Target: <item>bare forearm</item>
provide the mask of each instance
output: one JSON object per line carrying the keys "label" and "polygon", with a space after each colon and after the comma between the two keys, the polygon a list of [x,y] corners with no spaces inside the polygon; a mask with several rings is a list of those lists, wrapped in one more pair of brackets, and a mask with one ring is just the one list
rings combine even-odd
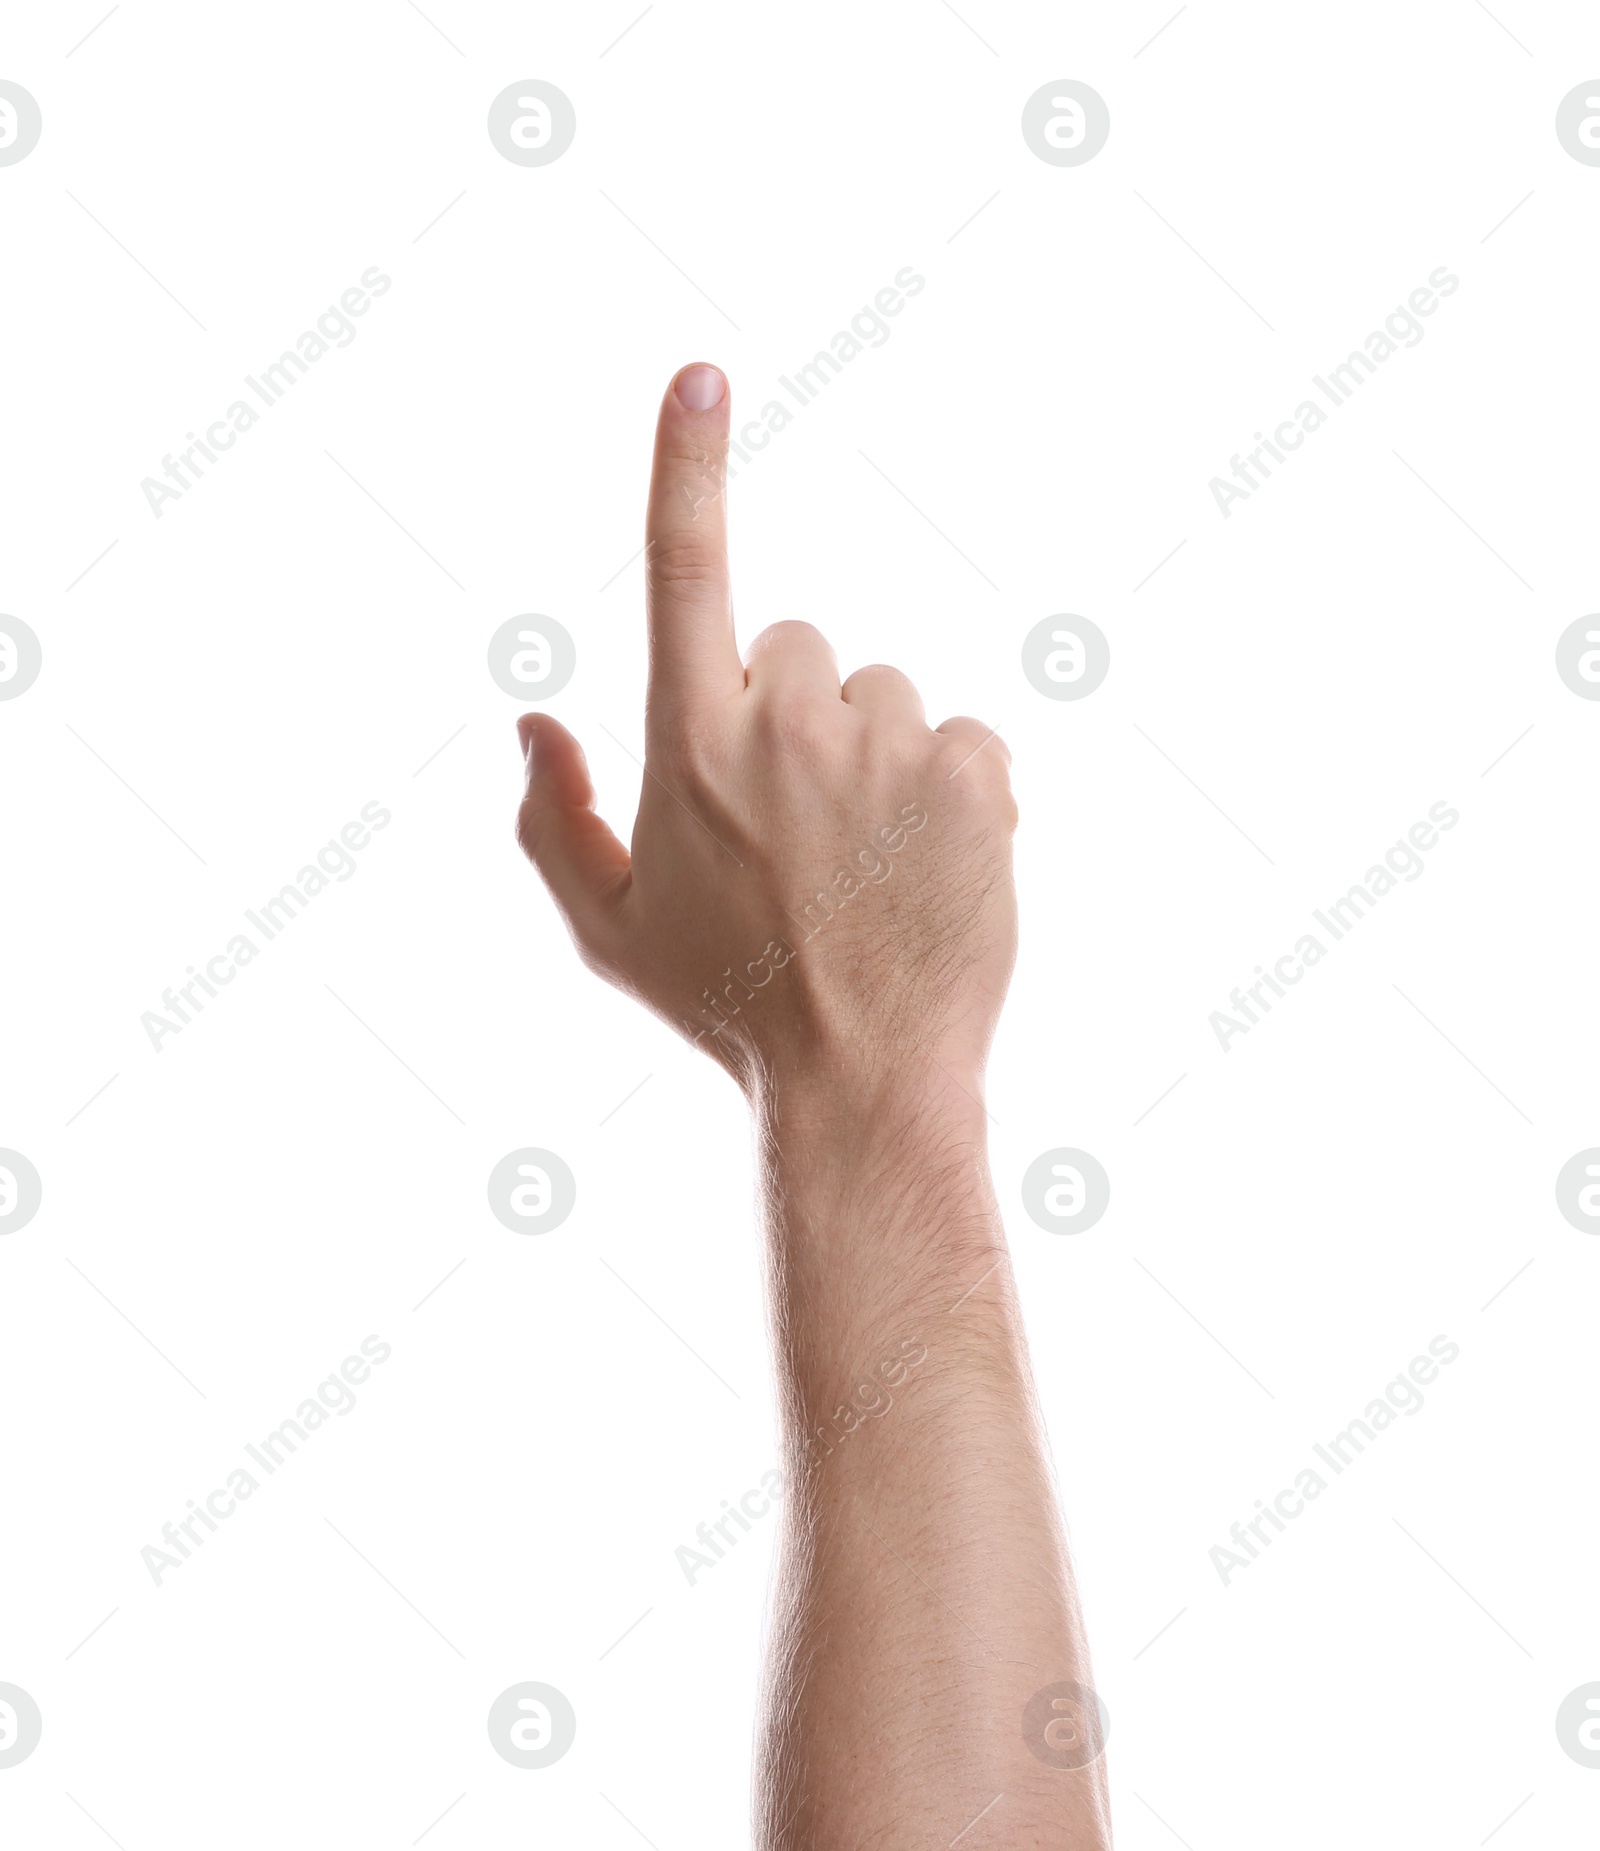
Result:
{"label": "bare forearm", "polygon": [[[763,1176],[790,1491],[758,1788],[765,1848],[945,1845],[989,1807],[968,1843],[1097,1847],[1109,1843],[1099,1742],[1086,1739],[1081,1768],[1050,1766],[1024,1740],[1024,1712],[1037,1691],[1059,1684],[1090,1686],[1087,1656],[1040,1438],[1001,1224],[987,1173],[983,1112],[939,1074],[860,1099],[837,1079],[764,1099]],[[1055,1743],[1093,1725],[1081,1712],[1053,1712]]]}
{"label": "bare forearm", "polygon": [[1008,751],[989,724],[957,715],[932,728],[914,684],[894,667],[869,663],[842,679],[833,649],[810,624],[786,620],[764,630],[741,661],[735,646],[725,541],[729,395],[717,369],[694,364],[678,374],[661,403],[646,525],[650,662],[645,771],[631,849],[594,812],[595,792],[577,741],[547,713],[521,719],[528,775],[517,827],[589,964],[642,1000],[724,1066],[750,1095],[760,1120],[779,1382],[792,1487],[758,1779],[762,1851],[894,1851],[897,1846],[1058,1847],[1097,1851],[1107,1843],[1099,1724],[1063,1540],[1057,1524],[975,1097],[1017,945]]}

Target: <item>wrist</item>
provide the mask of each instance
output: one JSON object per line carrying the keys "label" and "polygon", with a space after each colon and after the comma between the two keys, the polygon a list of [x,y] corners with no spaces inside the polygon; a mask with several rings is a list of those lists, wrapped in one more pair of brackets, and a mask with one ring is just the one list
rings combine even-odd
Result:
{"label": "wrist", "polygon": [[771,1076],[754,1097],[768,1227],[780,1251],[808,1254],[838,1286],[864,1288],[869,1298],[919,1284],[939,1295],[950,1277],[966,1273],[980,1254],[985,1265],[1005,1240],[988,1168],[986,1115],[972,1086],[941,1073],[867,1078],[858,1073],[809,1069]]}
{"label": "wrist", "polygon": [[[867,1081],[857,1074],[810,1070],[777,1077],[753,1101],[758,1111],[762,1192],[775,1327],[788,1330],[802,1307],[823,1324],[803,1353],[787,1354],[785,1402],[796,1471],[816,1461],[810,1441],[878,1400],[865,1392],[884,1362],[912,1349],[919,1359],[918,1381],[1004,1383],[1015,1374],[1015,1343],[1004,1232],[988,1169],[985,1111],[966,1089],[932,1079]],[[869,1442],[857,1442],[853,1458],[876,1458]]]}
{"label": "wrist", "polygon": [[864,1150],[892,1141],[914,1148],[925,1141],[971,1146],[980,1157],[986,1152],[988,1115],[984,1109],[981,1071],[917,1053],[887,1070],[849,1056],[774,1063],[747,1077],[743,1089],[763,1136],[826,1142],[841,1152]]}

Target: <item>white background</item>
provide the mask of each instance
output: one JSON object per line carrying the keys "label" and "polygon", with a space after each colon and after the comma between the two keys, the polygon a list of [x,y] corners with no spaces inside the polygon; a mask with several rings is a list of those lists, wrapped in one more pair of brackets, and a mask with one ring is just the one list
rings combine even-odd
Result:
{"label": "white background", "polygon": [[[741,1845],[773,1518],[690,1587],[673,1552],[776,1463],[748,1139],[721,1073],[583,970],[513,841],[516,706],[485,672],[487,637],[517,612],[553,614],[577,639],[578,673],[551,706],[587,743],[606,812],[626,830],[640,776],[642,504],[656,401],[676,365],[715,358],[750,416],[906,264],[927,287],[733,485],[740,636],[792,615],[823,625],[847,668],[887,658],[914,675],[934,716],[970,711],[1002,727],[1015,755],[1024,946],[990,1076],[994,1152],[1105,1703],[1119,1839],[1126,1847],[1567,1846],[1593,1837],[1600,1783],[1556,1744],[1557,1703],[1600,1672],[1593,1460],[1597,1243],[1556,1212],[1556,1170],[1596,1142],[1593,784],[1600,713],[1556,677],[1555,638],[1593,607],[1599,175],[1557,144],[1556,103],[1600,68],[1600,21],[1576,0],[1187,6],[1135,5],[652,6],[577,10],[446,0],[240,9],[126,0],[82,45],[99,6],[19,9],[0,70],[41,102],[41,144],[0,176],[5,377],[0,602],[43,639],[40,681],[0,711],[5,940],[0,1140],[37,1164],[44,1207],[0,1246],[1,1676],[38,1700],[43,1744],[0,1778],[0,1832],[16,1846],[389,1845]],[[158,1055],[139,1020],[371,800],[394,817],[338,883]],[[1223,1054],[1207,1019],[1440,800],[1461,823],[1273,1013]],[[1462,1352],[1406,1417],[1225,1588],[1207,1555],[1441,1332]],[[372,1332],[394,1347],[360,1396],[157,1588],[139,1557]],[[1461,288],[1262,490],[1223,519],[1207,487],[1441,264]],[[374,264],[393,288],[202,481],[155,519],[139,485]],[[559,1151],[579,1179],[576,1212],[545,1237],[508,1234],[486,1207],[489,1168],[524,1144]],[[1112,1176],[1110,1212],[1080,1237],[1042,1233],[1020,1208],[1022,1171],[1054,1145],[1088,1148]],[[489,1748],[488,1704],[519,1680],[554,1683],[577,1708],[577,1745],[550,1770],[514,1770]],[[1081,703],[1044,700],[1020,673],[1021,637],[1068,610],[1110,637],[1111,675]],[[1112,137],[1088,166],[1046,166],[1021,139],[1023,101],[1065,75],[1106,97]],[[574,100],[577,140],[551,167],[511,166],[484,131],[490,99],[533,76]],[[999,1812],[964,1843],[1003,1846]]]}

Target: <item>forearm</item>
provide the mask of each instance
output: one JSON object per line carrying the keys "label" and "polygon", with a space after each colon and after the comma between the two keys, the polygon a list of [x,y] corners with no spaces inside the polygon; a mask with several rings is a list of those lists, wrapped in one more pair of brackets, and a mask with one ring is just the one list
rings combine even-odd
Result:
{"label": "forearm", "polygon": [[1017,943],[1008,750],[989,724],[959,715],[931,727],[916,687],[894,667],[868,663],[843,679],[829,643],[803,621],[769,625],[741,660],[735,645],[725,539],[729,396],[717,369],[695,364],[677,375],[660,408],[647,523],[650,653],[645,772],[631,850],[599,817],[579,744],[548,714],[522,716],[528,778],[517,826],[589,965],[637,996],[723,1065],[751,1094],[762,1130],[772,1306],[791,1489],[758,1774],[761,1851],[893,1851],[902,1846],[1100,1851],[1107,1843],[1102,1730],[1039,1430],[998,1212],[987,1172],[978,1079],[1008,985]]}
{"label": "forearm", "polygon": [[[1077,1606],[1045,1461],[1000,1219],[988,1176],[982,1110],[938,1069],[914,1070],[871,1098],[855,1096],[842,1075],[771,1092],[761,1101],[765,1211],[789,1491],[758,1790],[763,1847],[817,1851],[947,1844],[989,1806],[969,1845],[1098,1847],[1109,1843],[1101,1757],[1077,1769],[1046,1765],[1024,1740],[1023,1710],[1043,1686],[1091,1683]],[[1085,1720],[1074,1713],[1050,1738],[1065,1741]]]}

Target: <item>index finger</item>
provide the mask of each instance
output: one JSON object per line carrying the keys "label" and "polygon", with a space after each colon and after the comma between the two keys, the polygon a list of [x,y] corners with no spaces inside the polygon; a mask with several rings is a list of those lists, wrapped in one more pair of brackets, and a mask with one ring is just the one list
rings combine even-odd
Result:
{"label": "index finger", "polygon": [[726,548],[725,496],[730,400],[726,377],[714,366],[697,363],[681,369],[667,389],[659,415],[647,517],[646,567],[651,699],[664,694],[674,702],[732,693],[743,687],[744,677],[735,642]]}

